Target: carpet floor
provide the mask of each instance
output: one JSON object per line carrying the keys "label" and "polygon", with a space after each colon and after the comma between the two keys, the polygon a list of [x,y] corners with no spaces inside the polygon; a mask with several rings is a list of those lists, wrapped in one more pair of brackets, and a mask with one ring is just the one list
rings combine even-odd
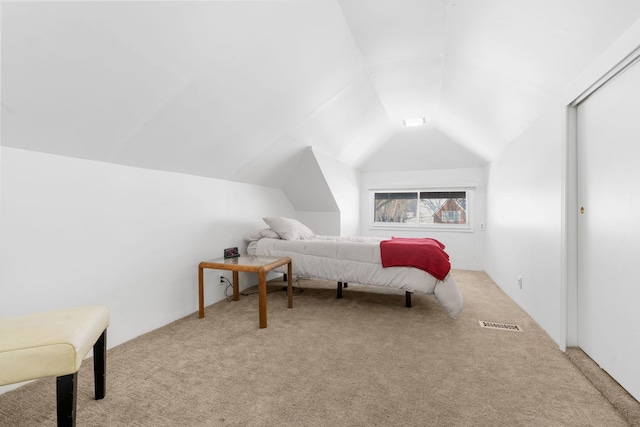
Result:
{"label": "carpet floor", "polygon": [[[104,400],[94,401],[92,363],[87,359],[79,372],[77,426],[567,426],[627,426],[631,424],[583,374],[534,321],[501,291],[484,272],[452,271],[465,300],[465,307],[458,319],[451,319],[432,296],[413,295],[413,308],[404,307],[404,292],[349,284],[342,299],[336,299],[335,283],[316,280],[298,280],[303,290],[294,297],[294,309],[287,309],[286,292],[280,291],[283,282],[271,282],[268,297],[268,329],[258,329],[257,295],[242,296],[238,302],[222,301],[207,307],[203,320],[193,314],[107,351],[107,394]],[[0,396],[0,426],[55,426],[55,378],[35,381]],[[520,325],[522,331],[480,328],[479,320]]]}

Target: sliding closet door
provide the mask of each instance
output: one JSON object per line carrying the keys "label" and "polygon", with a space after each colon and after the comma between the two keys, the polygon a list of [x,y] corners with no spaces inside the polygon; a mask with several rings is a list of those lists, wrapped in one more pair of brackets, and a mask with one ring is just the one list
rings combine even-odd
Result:
{"label": "sliding closet door", "polygon": [[578,106],[577,117],[578,187],[578,310],[578,344],[586,353],[635,397],[640,400],[640,65],[633,65],[600,88]]}

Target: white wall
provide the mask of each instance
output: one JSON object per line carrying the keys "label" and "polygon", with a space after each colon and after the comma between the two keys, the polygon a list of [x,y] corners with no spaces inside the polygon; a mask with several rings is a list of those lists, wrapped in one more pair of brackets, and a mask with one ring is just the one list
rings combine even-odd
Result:
{"label": "white wall", "polygon": [[306,225],[318,235],[340,235],[340,212],[321,212],[297,211],[297,215],[296,219]]}
{"label": "white wall", "polygon": [[299,157],[296,162],[292,164],[289,177],[284,186],[283,191],[297,212],[296,218],[318,234],[325,235],[340,235],[340,212],[339,208],[312,149],[308,147]]}
{"label": "white wall", "polygon": [[[490,169],[487,196],[487,216],[486,271],[499,286],[540,324],[555,341],[559,340],[564,323],[562,305],[564,301],[560,284],[562,259],[561,248],[562,210],[561,181],[563,139],[563,110],[557,102],[515,142],[511,144],[499,158],[493,162]],[[522,277],[522,290],[518,285],[518,276]]]}
{"label": "white wall", "polygon": [[339,209],[340,227],[338,234],[342,236],[357,236],[360,227],[359,218],[360,209],[359,202],[359,179],[358,172],[352,168],[332,157],[313,149],[313,153],[317,161],[322,173]]}
{"label": "white wall", "polygon": [[290,176],[283,190],[297,212],[296,218],[320,235],[331,235],[354,236],[359,234],[359,189],[358,172],[340,161],[309,146],[292,167]]}
{"label": "white wall", "polygon": [[[640,45],[640,21],[638,21],[588,68],[557,98],[552,101],[541,116],[493,162],[490,169],[487,196],[487,244],[485,270],[499,286],[540,324],[561,349],[576,343],[576,322],[575,303],[576,293],[575,248],[577,244],[572,213],[575,214],[575,153],[570,146],[567,106]],[[523,276],[523,290],[517,287],[517,275]]]}
{"label": "white wall", "polygon": [[[264,187],[167,172],[161,172],[2,147],[2,204],[0,256],[0,315],[8,316],[85,304],[105,304],[111,312],[108,346],[112,347],[196,311],[197,307],[197,266],[200,261],[220,257],[224,247],[244,245],[243,236],[254,229],[265,226],[261,217],[279,215],[295,217],[295,211],[282,191]],[[219,283],[218,272],[207,270],[205,281],[205,299],[207,305],[224,298],[224,288]],[[255,278],[241,275],[241,284],[246,285]]]}
{"label": "white wall", "polygon": [[[485,223],[486,201],[486,168],[466,168],[464,169],[451,169],[395,172],[363,172],[361,176],[360,201],[361,210],[360,215],[360,234],[364,236],[383,237],[387,238],[392,236],[411,237],[432,237],[444,243],[451,260],[452,267],[456,269],[482,270],[484,266],[485,231],[479,230],[478,224]],[[370,224],[373,213],[370,204],[370,189],[433,187],[455,187],[457,186],[471,187],[475,189],[474,216],[470,220],[472,224],[472,231],[412,231],[371,229]]]}
{"label": "white wall", "polygon": [[[1,147],[0,149],[0,216],[2,211],[2,156],[2,152]],[[2,1],[0,1],[0,48],[2,45]],[[2,60],[1,47],[0,49],[0,82],[2,81],[2,72],[1,74],[2,66]],[[2,92],[2,85],[0,84],[0,101],[2,98],[1,94]],[[0,226],[0,241],[2,241],[2,230]],[[1,129],[2,131],[2,124],[0,119],[0,135],[2,134]],[[0,147],[2,141],[0,136]],[[0,219],[1,222],[1,216]]]}

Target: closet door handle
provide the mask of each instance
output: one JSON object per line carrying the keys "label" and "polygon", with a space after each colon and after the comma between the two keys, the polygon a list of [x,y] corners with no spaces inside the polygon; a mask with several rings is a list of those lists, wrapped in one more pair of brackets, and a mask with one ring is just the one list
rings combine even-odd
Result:
{"label": "closet door handle", "polygon": [[580,210],[580,214],[584,214],[585,209],[583,208],[585,207],[581,207]]}

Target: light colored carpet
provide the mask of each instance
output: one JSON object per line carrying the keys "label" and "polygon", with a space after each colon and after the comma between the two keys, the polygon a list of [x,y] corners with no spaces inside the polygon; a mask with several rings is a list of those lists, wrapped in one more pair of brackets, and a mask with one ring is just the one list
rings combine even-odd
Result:
{"label": "light colored carpet", "polygon": [[567,348],[566,355],[585,376],[625,418],[632,426],[640,426],[640,403],[636,400],[595,362],[579,348],[575,347]]}
{"label": "light colored carpet", "polygon": [[[465,300],[465,309],[457,320],[449,318],[433,297],[413,295],[413,308],[404,308],[404,293],[350,285],[341,300],[335,298],[335,282],[299,281],[305,291],[294,297],[294,309],[286,309],[286,292],[268,293],[268,329],[258,329],[257,295],[244,296],[237,302],[220,302],[206,308],[206,317],[199,320],[197,313],[109,350],[107,365],[107,397],[100,401],[93,400],[92,361],[84,361],[79,377],[78,426],[596,426],[628,426],[627,422],[527,314],[516,305],[482,272],[453,271]],[[0,396],[0,426],[55,426],[55,379],[43,379]],[[519,324],[525,331],[519,332],[479,328],[479,320]],[[282,281],[270,284],[276,289],[282,287]]]}

